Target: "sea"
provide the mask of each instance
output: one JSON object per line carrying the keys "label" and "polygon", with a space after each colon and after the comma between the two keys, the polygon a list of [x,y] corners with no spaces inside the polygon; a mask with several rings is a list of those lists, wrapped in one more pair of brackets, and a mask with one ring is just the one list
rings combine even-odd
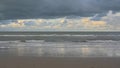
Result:
{"label": "sea", "polygon": [[35,57],[120,57],[120,32],[90,32],[86,31],[88,32],[0,32],[0,57],[8,56],[6,57],[13,56],[23,56],[30,57],[28,56]]}

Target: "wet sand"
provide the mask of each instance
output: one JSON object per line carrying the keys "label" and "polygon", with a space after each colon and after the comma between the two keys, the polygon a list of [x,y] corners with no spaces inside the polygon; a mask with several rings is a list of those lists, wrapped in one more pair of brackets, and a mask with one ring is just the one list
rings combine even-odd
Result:
{"label": "wet sand", "polygon": [[120,68],[120,58],[108,58],[104,57],[98,58],[49,58],[33,57],[3,57],[5,58],[0,58],[0,68]]}

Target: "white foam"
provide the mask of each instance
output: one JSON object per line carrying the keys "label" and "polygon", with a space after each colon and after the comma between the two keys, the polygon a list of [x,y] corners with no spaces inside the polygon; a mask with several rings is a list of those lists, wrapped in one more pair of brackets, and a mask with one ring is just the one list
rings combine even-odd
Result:
{"label": "white foam", "polygon": [[20,41],[18,40],[14,41],[0,41],[0,43],[18,43]]}
{"label": "white foam", "polygon": [[102,43],[103,41],[103,43],[108,42],[120,42],[120,41],[110,40],[88,40],[88,42],[97,42],[95,43],[100,42]]}
{"label": "white foam", "polygon": [[0,36],[9,37],[9,36],[12,37],[20,36],[18,37],[30,36],[30,37],[33,36],[33,37],[36,36],[96,36],[94,35],[73,35],[67,34],[59,35],[53,34],[49,35],[45,34],[46,35],[0,35]]}
{"label": "white foam", "polygon": [[44,40],[26,40],[27,43],[37,43],[46,42]]}

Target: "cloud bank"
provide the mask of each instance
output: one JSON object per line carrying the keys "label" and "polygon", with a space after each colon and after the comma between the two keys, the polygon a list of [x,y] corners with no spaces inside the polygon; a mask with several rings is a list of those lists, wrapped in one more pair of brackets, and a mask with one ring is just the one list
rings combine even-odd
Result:
{"label": "cloud bank", "polygon": [[59,30],[57,31],[61,30],[59,31],[64,30],[62,31],[66,30],[70,31],[71,30],[75,31],[90,30],[99,30],[97,31],[102,30],[118,30],[119,32],[120,28],[119,26],[120,26],[119,22],[120,20],[120,12],[114,13],[112,12],[114,11],[109,11],[106,15],[101,17],[98,20],[98,14],[91,17],[81,17],[77,16],[73,17],[75,16],[71,17],[73,16],[69,17],[71,16],[67,17],[67,16],[65,17],[53,19],[25,19],[9,20],[4,20],[0,22],[0,29],[1,31],[6,30],[19,30],[17,31],[22,30],[20,31],[27,30],[31,30],[36,31],[34,30],[41,31],[46,31]]}

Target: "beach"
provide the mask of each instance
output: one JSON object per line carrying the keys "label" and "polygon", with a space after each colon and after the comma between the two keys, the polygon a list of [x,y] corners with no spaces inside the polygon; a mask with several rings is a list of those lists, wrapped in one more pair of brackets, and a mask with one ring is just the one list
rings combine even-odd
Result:
{"label": "beach", "polygon": [[1,58],[0,61],[0,68],[119,68],[120,66],[120,58],[109,58],[105,57],[99,58],[47,58],[31,57],[3,57],[5,58]]}
{"label": "beach", "polygon": [[[9,41],[4,42],[2,41],[0,45],[1,45],[0,50],[0,68],[119,68],[120,66],[120,52],[119,47],[120,49],[118,42],[110,42],[106,43],[100,42],[98,43],[97,41],[97,46],[95,42],[87,43],[86,42],[82,43],[68,43],[64,42],[60,43],[56,42],[57,43],[50,42],[52,43],[44,42],[46,43],[36,41],[29,43],[31,42],[25,42]],[[33,45],[34,43],[34,47]]]}
{"label": "beach", "polygon": [[[27,34],[22,33],[18,35],[19,34],[14,33],[12,34],[6,33],[8,34],[4,33],[0,35],[0,68],[119,68],[120,66],[120,48],[119,33],[113,34],[107,33],[110,35],[104,35],[103,33],[99,35],[96,36],[96,33],[92,33],[92,36],[91,33],[89,35],[85,35],[81,34],[82,35],[77,34],[77,35],[71,34],[67,35],[63,33],[62,35],[56,34],[45,35],[40,33],[31,35],[29,33]],[[98,37],[101,37],[102,34],[102,37],[107,36],[105,39]],[[58,41],[53,41],[56,40]],[[42,35],[39,35],[40,34]],[[78,40],[79,39],[81,40]],[[64,41],[61,41],[62,40]]]}

